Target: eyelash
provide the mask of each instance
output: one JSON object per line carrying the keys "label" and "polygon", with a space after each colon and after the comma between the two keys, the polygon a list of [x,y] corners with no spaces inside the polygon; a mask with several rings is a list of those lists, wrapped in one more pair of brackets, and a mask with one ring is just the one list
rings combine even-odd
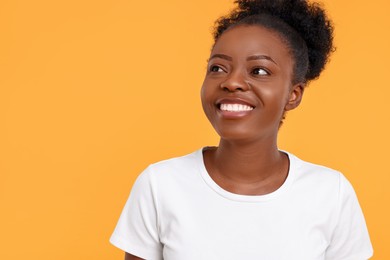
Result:
{"label": "eyelash", "polygon": [[[268,70],[265,69],[260,67],[256,67],[251,70],[251,74],[258,76],[267,76],[271,74]],[[219,73],[220,72],[226,72],[221,66],[217,65],[213,65],[209,67],[209,72]],[[255,73],[255,71],[264,71],[264,74]]]}
{"label": "eyelash", "polygon": [[[210,65],[209,71],[212,72],[219,72],[224,71],[221,67],[221,66],[216,65],[212,65],[211,67]],[[214,70],[216,67],[217,71]],[[217,70],[222,70],[220,71]]]}
{"label": "eyelash", "polygon": [[[256,68],[252,69],[251,73],[255,75],[261,76],[265,76],[270,75],[269,71],[263,68],[257,67],[259,68]],[[253,73],[258,70],[260,71],[264,71],[264,74]]]}

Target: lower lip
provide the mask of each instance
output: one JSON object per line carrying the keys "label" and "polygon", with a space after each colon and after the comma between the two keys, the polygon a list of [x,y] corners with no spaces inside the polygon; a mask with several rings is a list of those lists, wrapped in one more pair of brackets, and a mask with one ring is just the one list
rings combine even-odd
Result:
{"label": "lower lip", "polygon": [[229,119],[239,119],[248,116],[254,110],[242,111],[235,112],[231,111],[226,111],[218,109],[219,114],[224,118]]}

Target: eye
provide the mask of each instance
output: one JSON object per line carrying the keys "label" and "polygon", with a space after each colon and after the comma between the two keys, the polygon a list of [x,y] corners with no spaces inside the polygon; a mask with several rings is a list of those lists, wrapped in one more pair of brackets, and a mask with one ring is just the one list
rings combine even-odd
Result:
{"label": "eye", "polygon": [[270,73],[266,70],[262,68],[256,68],[252,70],[252,74],[257,75],[263,76],[266,75],[270,75]]}
{"label": "eye", "polygon": [[220,66],[216,65],[212,65],[211,67],[210,65],[209,71],[212,72],[223,72],[224,71]]}

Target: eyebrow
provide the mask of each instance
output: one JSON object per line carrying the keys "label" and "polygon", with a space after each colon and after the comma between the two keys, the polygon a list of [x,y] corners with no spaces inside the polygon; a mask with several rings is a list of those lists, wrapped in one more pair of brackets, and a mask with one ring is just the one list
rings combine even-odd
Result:
{"label": "eyebrow", "polygon": [[[270,57],[266,55],[253,55],[251,56],[250,56],[245,60],[249,61],[254,60],[258,60],[265,59],[270,61],[276,64],[277,66],[277,63]],[[234,60],[230,56],[223,54],[214,54],[208,59],[210,60],[215,58],[219,58],[224,59],[230,61]]]}
{"label": "eyebrow", "polygon": [[266,55],[252,55],[254,56],[249,56],[247,59],[247,61],[254,60],[265,59],[270,61],[276,64],[277,66],[277,63],[270,57]]}
{"label": "eyebrow", "polygon": [[224,59],[230,61],[234,60],[232,59],[233,58],[229,56],[224,54],[216,54],[212,55],[209,59],[210,60],[215,58],[219,58]]}

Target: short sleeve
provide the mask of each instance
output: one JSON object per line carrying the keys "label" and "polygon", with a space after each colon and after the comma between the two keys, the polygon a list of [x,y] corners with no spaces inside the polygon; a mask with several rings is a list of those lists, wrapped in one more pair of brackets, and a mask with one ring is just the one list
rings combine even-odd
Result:
{"label": "short sleeve", "polygon": [[110,239],[110,242],[117,247],[133,255],[149,260],[162,260],[162,245],[159,240],[157,206],[156,195],[151,178],[150,169],[148,168],[139,176],[134,184],[131,192],[122,212],[116,227]]}
{"label": "short sleeve", "polygon": [[333,260],[368,260],[373,254],[373,249],[370,240],[364,217],[355,192],[348,180],[340,173],[339,201],[338,210],[338,218],[337,225],[335,229],[329,246],[326,252],[326,259]]}

